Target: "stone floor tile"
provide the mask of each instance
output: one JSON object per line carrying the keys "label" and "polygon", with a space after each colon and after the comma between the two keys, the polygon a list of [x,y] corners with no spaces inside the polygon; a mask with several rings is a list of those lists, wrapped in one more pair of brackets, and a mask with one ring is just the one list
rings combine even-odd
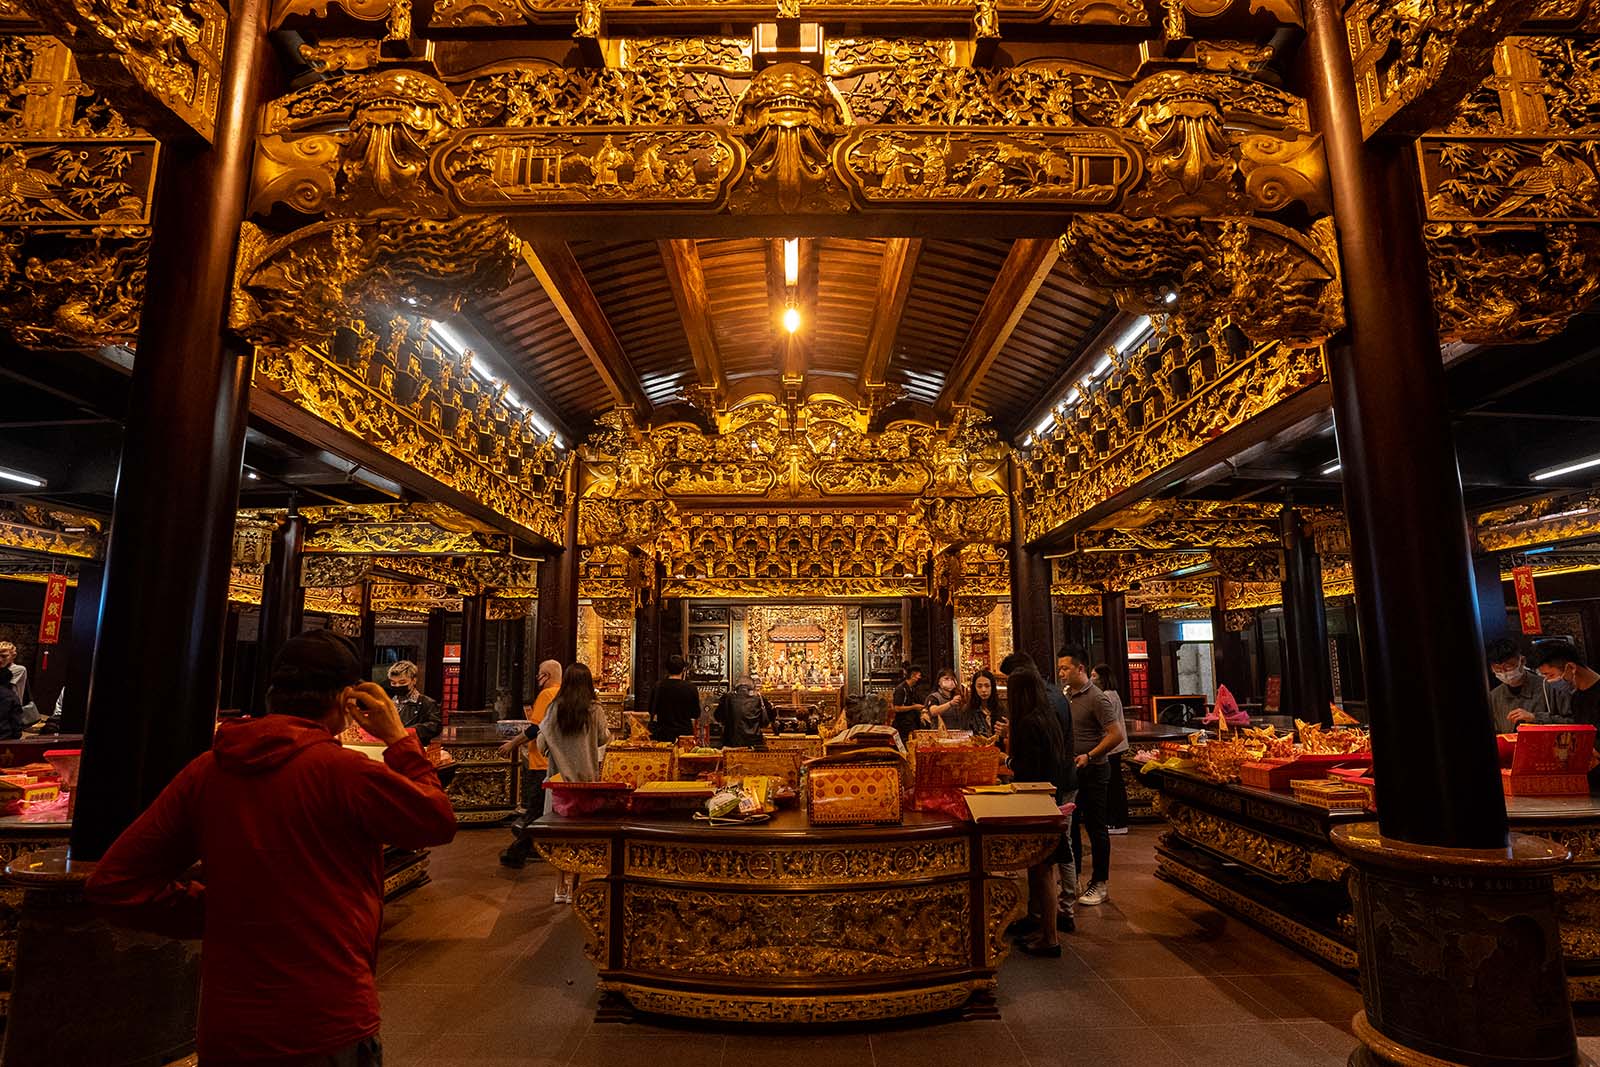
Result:
{"label": "stone floor tile", "polygon": [[1028,1061],[1034,1067],[1157,1067],[1172,1060],[1171,1049],[1154,1029],[1141,1026],[1126,1028],[1075,1027],[1055,1030],[1018,1028],[1014,1031]]}
{"label": "stone floor tile", "polygon": [[1146,978],[1109,981],[1110,988],[1131,1007],[1145,1023],[1154,1026],[1264,1022],[1277,1022],[1277,1016],[1267,1007],[1237,988],[1202,976],[1184,978]]}
{"label": "stone floor tile", "polygon": [[1346,1062],[1344,1057],[1325,1050],[1292,1025],[1283,1023],[1248,1023],[1241,1024],[1163,1027],[1156,1030],[1172,1049],[1178,1063],[1211,1067],[1230,1067],[1235,1064],[1253,1067],[1338,1067]]}

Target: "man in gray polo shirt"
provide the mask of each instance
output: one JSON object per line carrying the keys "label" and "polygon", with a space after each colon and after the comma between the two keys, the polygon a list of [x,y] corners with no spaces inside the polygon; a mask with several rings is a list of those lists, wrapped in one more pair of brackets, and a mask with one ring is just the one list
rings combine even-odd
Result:
{"label": "man in gray polo shirt", "polygon": [[1085,867],[1081,831],[1087,831],[1091,859],[1089,884],[1076,903],[1086,906],[1102,905],[1108,898],[1110,843],[1106,819],[1110,768],[1108,757],[1127,737],[1122,721],[1110,699],[1090,681],[1091,661],[1083,648],[1071,646],[1062,649],[1058,658],[1058,671],[1070,703],[1078,778],[1078,790],[1071,828],[1072,844],[1080,873]]}

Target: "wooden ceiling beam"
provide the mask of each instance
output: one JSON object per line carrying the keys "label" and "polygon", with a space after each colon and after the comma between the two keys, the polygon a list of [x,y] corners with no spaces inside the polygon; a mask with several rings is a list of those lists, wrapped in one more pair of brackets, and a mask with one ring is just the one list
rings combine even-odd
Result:
{"label": "wooden ceiling beam", "polygon": [[680,315],[701,390],[708,392],[714,405],[719,401],[726,388],[726,380],[711,318],[705,276],[697,242],[693,239],[667,239],[659,242],[659,249],[668,282]]}
{"label": "wooden ceiling beam", "polygon": [[934,404],[935,410],[942,416],[948,415],[955,406],[968,403],[1006,344],[1043,283],[1059,259],[1059,245],[1055,239],[1030,238],[1015,241],[981,308]]}
{"label": "wooden ceiling beam", "polygon": [[565,241],[523,241],[521,254],[618,406],[631,409],[642,423],[653,409],[641,382],[569,246]]}
{"label": "wooden ceiling beam", "polygon": [[886,378],[923,243],[919,238],[891,238],[886,241],[880,267],[874,314],[858,385],[858,392],[863,398],[886,385]]}

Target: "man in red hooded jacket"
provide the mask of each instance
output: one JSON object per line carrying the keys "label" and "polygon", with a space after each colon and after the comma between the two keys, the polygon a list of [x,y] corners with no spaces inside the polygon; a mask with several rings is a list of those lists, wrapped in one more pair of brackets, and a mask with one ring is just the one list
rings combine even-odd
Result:
{"label": "man in red hooded jacket", "polygon": [[[198,1052],[202,1067],[376,1067],[381,1061],[375,967],[382,906],[383,845],[416,848],[445,844],[453,838],[456,820],[432,767],[381,688],[362,680],[354,644],[328,631],[310,631],[288,641],[272,665],[266,717],[220,724],[212,750],[190,762],[96,865],[85,890],[90,900],[120,910],[127,921],[184,937],[203,937]],[[387,745],[382,764],[340,746],[337,737],[351,717]],[[204,874],[188,873],[198,860]]]}

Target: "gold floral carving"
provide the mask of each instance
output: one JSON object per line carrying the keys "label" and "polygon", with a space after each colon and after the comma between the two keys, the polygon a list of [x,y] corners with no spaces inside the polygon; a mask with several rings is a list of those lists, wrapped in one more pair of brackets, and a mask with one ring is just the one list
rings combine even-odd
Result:
{"label": "gold floral carving", "polygon": [[1418,135],[1446,120],[1460,99],[1490,71],[1494,44],[1532,12],[1537,0],[1357,0],[1346,7],[1345,15],[1364,134]]}
{"label": "gold floral carving", "polygon": [[983,869],[990,871],[1007,871],[1024,869],[1037,863],[1047,856],[1059,841],[1059,834],[1030,833],[1026,834],[988,834],[983,837]]}
{"label": "gold floral carving", "polygon": [[1209,331],[1192,333],[1168,325],[1139,350],[1114,357],[1113,367],[1087,391],[1068,418],[1036,437],[1024,456],[1023,511],[1030,541],[1044,535],[1322,380],[1324,372],[1321,348],[1275,344],[1251,345],[1225,322],[1213,322]]}
{"label": "gold floral carving", "polygon": [[1600,226],[1551,224],[1512,226],[1486,226],[1470,223],[1430,223],[1426,228],[1432,289],[1443,341],[1487,344],[1536,341],[1559,334],[1600,295]]}
{"label": "gold floral carving", "polygon": [[176,140],[193,139],[195,135],[209,141],[214,133],[227,20],[226,9],[214,0],[34,0],[29,8],[43,26],[75,54],[82,77],[122,113],[155,135]]}
{"label": "gold floral carving", "polygon": [[829,37],[824,40],[826,73],[831,78],[843,78],[869,72],[890,70],[909,64],[931,64],[937,66],[952,67],[956,65],[956,42],[952,39],[942,39],[911,37]]}
{"label": "gold floral carving", "polygon": [[930,127],[879,131],[868,128],[850,135],[836,156],[841,178],[862,203],[914,207],[978,200],[1035,209],[1040,206],[1098,208],[1119,203],[1140,175],[1140,156],[1117,132],[1020,128],[957,129]]}
{"label": "gold floral carving", "polygon": [[312,526],[308,532],[304,550],[308,553],[334,553],[344,555],[441,555],[448,556],[509,552],[511,539],[506,535],[447,530],[428,522],[388,522],[374,521],[363,523],[331,523]]}
{"label": "gold floral carving", "polygon": [[987,878],[984,882],[985,920],[985,963],[992,968],[998,967],[1009,954],[1010,946],[1006,931],[1010,924],[1025,914],[1027,906],[1027,895],[1021,877]]}
{"label": "gold floral carving", "polygon": [[611,886],[604,880],[599,878],[579,882],[574,898],[574,910],[585,930],[585,955],[599,966],[604,967],[609,965]]}
{"label": "gold floral carving", "polygon": [[[1159,218],[1136,219],[1116,214],[1090,214],[1071,217],[1061,241],[1063,263],[1084,282],[1114,290],[1123,306],[1151,312],[1176,312],[1199,323],[1225,316],[1252,340],[1307,345],[1323,343],[1343,326],[1342,294],[1330,220],[1322,218],[1305,233],[1266,219],[1237,218],[1214,220]],[[1166,303],[1170,292],[1178,295],[1176,304]]]}
{"label": "gold floral carving", "polygon": [[971,889],[966,881],[890,889],[774,895],[631,883],[623,886],[623,967],[681,976],[798,979],[834,978],[963,967],[971,961]]}
{"label": "gold floral carving", "polygon": [[628,206],[630,210],[658,206],[714,210],[722,206],[741,160],[740,145],[712,130],[691,128],[622,132],[565,128],[542,128],[535,130],[457,134],[437,158],[437,176],[459,210],[474,211],[548,204],[570,208]]}
{"label": "gold floral carving", "polygon": [[1473,519],[1478,549],[1487,553],[1519,550],[1600,535],[1600,491],[1577,491],[1481,512]]}
{"label": "gold floral carving", "polygon": [[132,126],[79,77],[71,52],[54,37],[0,35],[0,324],[20,344],[33,349],[94,347],[132,342],[142,304],[151,208],[159,149],[157,141]]}
{"label": "gold floral carving", "polygon": [[753,43],[750,37],[642,37],[624,39],[621,43],[622,67],[671,67],[736,74],[747,74],[753,71],[752,57]]}
{"label": "gold floral carving", "polygon": [[708,846],[629,841],[624,851],[624,872],[626,876],[702,884],[813,886],[857,885],[917,878],[935,878],[965,875],[969,864],[968,843],[963,837],[922,843],[840,846],[800,845],[776,847],[730,845]]}
{"label": "gold floral carving", "polygon": [[611,842],[607,839],[558,839],[542,838],[535,841],[536,847],[541,856],[558,870],[566,874],[577,874],[589,876],[605,876],[610,874],[611,858]]}
{"label": "gold floral carving", "polygon": [[979,980],[931,987],[853,995],[845,993],[802,996],[757,996],[723,992],[704,993],[648,987],[630,983],[602,983],[605,990],[620,993],[635,1008],[644,1012],[685,1018],[748,1024],[799,1025],[859,1022],[932,1014],[961,1007],[979,990],[992,986],[992,981]]}
{"label": "gold floral carving", "polygon": [[789,587],[795,595],[807,595],[803,590],[828,587],[835,592],[859,587],[854,596],[924,595],[927,587],[924,567],[933,547],[926,533],[912,519],[893,513],[812,511],[721,511],[684,515],[677,527],[659,532],[658,550],[666,567],[668,595],[687,595],[671,591],[692,586],[702,596],[712,589],[725,589],[721,596],[745,596],[751,588]]}
{"label": "gold floral carving", "polygon": [[1148,9],[1143,0],[1058,0],[1051,11],[1051,23],[1074,26],[1111,26],[1148,27],[1150,23]]}
{"label": "gold floral carving", "polygon": [[104,547],[104,538],[96,533],[73,533],[62,530],[44,528],[0,520],[0,549],[17,550],[54,556],[92,560],[101,558]]}
{"label": "gold floral carving", "polygon": [[1283,838],[1266,835],[1184,804],[1166,801],[1163,814],[1174,830],[1185,839],[1240,863],[1275,880],[1292,883],[1302,883],[1315,880],[1341,882],[1349,865],[1332,853],[1321,854],[1316,850],[1294,844]]}

